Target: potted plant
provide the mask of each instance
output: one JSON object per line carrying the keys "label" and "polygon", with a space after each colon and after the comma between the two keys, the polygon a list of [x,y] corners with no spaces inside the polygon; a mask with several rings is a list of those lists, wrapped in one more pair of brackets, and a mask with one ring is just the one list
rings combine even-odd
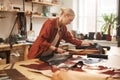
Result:
{"label": "potted plant", "polygon": [[104,23],[101,28],[101,30],[103,34],[107,34],[106,39],[107,40],[111,41],[111,33],[112,33],[114,28],[115,28],[117,20],[117,16],[115,14],[111,13],[110,15],[105,14],[104,13],[102,17],[104,21]]}

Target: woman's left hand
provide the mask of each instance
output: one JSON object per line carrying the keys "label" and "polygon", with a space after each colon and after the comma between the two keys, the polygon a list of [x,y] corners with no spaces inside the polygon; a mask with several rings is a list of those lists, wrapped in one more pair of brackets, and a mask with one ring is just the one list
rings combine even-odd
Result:
{"label": "woman's left hand", "polygon": [[81,45],[85,46],[89,46],[94,44],[93,41],[85,40],[83,40]]}

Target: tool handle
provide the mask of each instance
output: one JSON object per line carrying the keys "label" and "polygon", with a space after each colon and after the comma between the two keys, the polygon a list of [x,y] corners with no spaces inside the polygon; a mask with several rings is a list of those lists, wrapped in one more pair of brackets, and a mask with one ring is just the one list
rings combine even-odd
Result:
{"label": "tool handle", "polygon": [[90,58],[97,58],[108,59],[108,55],[100,54],[87,54],[87,57]]}

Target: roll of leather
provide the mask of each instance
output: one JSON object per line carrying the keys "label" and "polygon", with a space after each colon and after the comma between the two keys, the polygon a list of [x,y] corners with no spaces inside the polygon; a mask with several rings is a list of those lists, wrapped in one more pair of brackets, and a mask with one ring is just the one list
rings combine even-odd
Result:
{"label": "roll of leather", "polygon": [[90,58],[97,58],[108,59],[108,55],[102,54],[87,54],[87,57]]}

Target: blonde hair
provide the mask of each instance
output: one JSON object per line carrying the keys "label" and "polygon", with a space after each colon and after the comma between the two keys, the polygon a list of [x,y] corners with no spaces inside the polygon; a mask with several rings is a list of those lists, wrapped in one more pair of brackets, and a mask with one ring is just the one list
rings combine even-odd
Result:
{"label": "blonde hair", "polygon": [[61,10],[60,15],[67,14],[65,15],[75,16],[75,15],[74,11],[70,8],[63,8],[65,9],[61,8]]}

